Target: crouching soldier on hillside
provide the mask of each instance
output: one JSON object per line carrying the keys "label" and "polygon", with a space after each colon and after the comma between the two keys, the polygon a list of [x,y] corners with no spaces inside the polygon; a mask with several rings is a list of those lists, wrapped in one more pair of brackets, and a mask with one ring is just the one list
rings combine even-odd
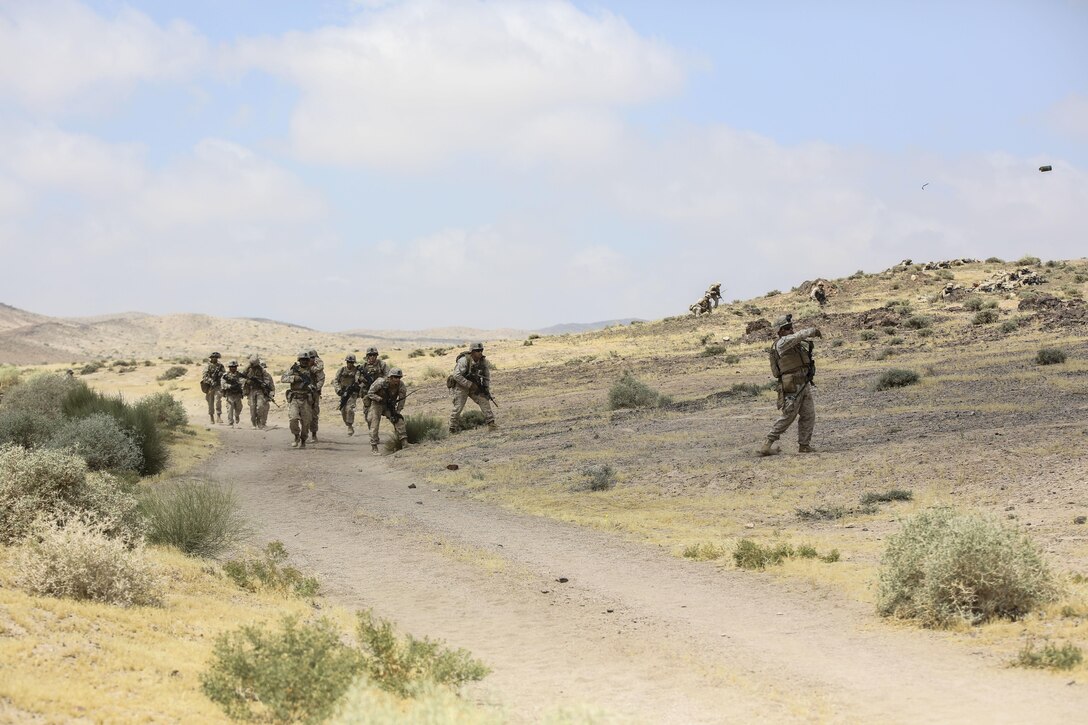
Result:
{"label": "crouching soldier on hillside", "polygon": [[339,408],[344,422],[348,429],[348,436],[354,435],[354,425],[356,402],[360,395],[361,389],[359,377],[360,370],[356,365],[356,357],[353,353],[345,357],[345,365],[339,369],[334,380],[334,390],[339,399]]}
{"label": "crouching soldier on hillside", "polygon": [[460,429],[460,415],[469,397],[480,407],[490,431],[495,431],[497,427],[490,403],[493,399],[490,390],[490,366],[483,352],[484,348],[482,343],[473,343],[468,352],[461,352],[457,357],[454,370],[447,379],[447,385],[451,392],[452,400],[452,408],[449,423],[449,432],[454,433]]}
{"label": "crouching soldier on hillside", "polygon": [[779,381],[778,407],[781,412],[758,453],[764,457],[778,452],[773,446],[797,418],[799,452],[804,453],[816,452],[810,445],[816,418],[812,391],[815,368],[811,338],[823,337],[819,328],[806,328],[795,334],[791,315],[786,315],[776,320],[777,338],[769,350],[772,375]]}
{"label": "crouching soldier on hillside", "polygon": [[244,378],[238,369],[238,363],[235,359],[228,362],[228,370],[222,377],[222,394],[227,399],[228,415],[228,423],[232,428],[236,423],[240,425],[241,418]]}
{"label": "crouching soldier on hillside", "polygon": [[365,360],[359,368],[360,389],[363,393],[363,415],[369,426],[369,410],[372,400],[365,394],[378,378],[388,377],[390,368],[386,362],[380,359],[378,349],[374,347],[369,347],[366,352]]}
{"label": "crouching soldier on hillside", "polygon": [[293,447],[306,448],[307,433],[311,430],[313,409],[312,405],[317,389],[311,366],[311,359],[308,351],[303,351],[298,354],[297,361],[281,378],[281,382],[290,384],[286,394],[290,429],[294,437]]}
{"label": "crouching soldier on hillside", "polygon": [[252,355],[248,361],[248,365],[243,374],[245,381],[243,385],[243,392],[248,401],[251,423],[254,428],[264,429],[267,425],[267,420],[269,409],[269,403],[274,397],[275,391],[274,380],[261,363],[257,355]]}
{"label": "crouching soldier on hillside", "polygon": [[221,381],[226,369],[220,362],[220,353],[212,352],[209,356],[208,361],[203,368],[200,386],[207,400],[210,423],[222,422],[221,418],[222,406],[222,396]]}
{"label": "crouching soldier on hillside", "polygon": [[380,455],[378,448],[380,422],[383,415],[391,421],[394,429],[394,442],[396,450],[400,450],[407,441],[406,425],[402,412],[407,394],[402,382],[403,374],[399,368],[392,368],[387,377],[381,377],[370,386],[366,397],[372,402],[367,411],[372,455]]}
{"label": "crouching soldier on hillside", "polygon": [[714,308],[718,307],[722,299],[721,292],[721,283],[713,283],[706,292],[704,296],[709,298]]}

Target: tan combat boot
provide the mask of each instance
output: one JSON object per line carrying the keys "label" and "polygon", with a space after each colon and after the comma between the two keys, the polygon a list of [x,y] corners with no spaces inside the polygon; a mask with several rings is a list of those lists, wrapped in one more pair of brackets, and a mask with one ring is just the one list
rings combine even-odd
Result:
{"label": "tan combat boot", "polygon": [[354,427],[349,425],[348,428],[348,436],[350,437],[354,435],[355,431]]}
{"label": "tan combat boot", "polygon": [[758,451],[759,456],[769,456],[777,454],[779,452],[773,447],[775,442],[767,438],[762,446]]}
{"label": "tan combat boot", "polygon": [[799,453],[815,453],[818,451],[811,446],[807,444],[801,444],[798,449]]}
{"label": "tan combat boot", "polygon": [[296,436],[292,444],[292,448],[298,448],[299,446],[299,438],[300,437]]}
{"label": "tan combat boot", "polygon": [[372,444],[371,447],[371,451],[373,456],[379,456],[380,454],[377,444]]}

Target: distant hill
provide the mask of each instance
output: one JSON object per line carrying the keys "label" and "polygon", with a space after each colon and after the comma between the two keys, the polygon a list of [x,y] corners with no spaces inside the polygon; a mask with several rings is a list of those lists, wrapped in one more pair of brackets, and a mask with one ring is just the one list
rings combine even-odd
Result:
{"label": "distant hill", "polygon": [[468,327],[447,327],[445,328],[431,328],[419,330],[382,330],[360,329],[344,331],[345,335],[390,341],[411,341],[422,343],[440,345],[458,345],[477,340],[486,342],[491,341],[524,338],[533,331],[508,328],[503,328],[486,330]]}
{"label": "distant hill", "polygon": [[569,323],[559,324],[532,331],[538,334],[545,335],[557,335],[577,333],[590,332],[618,325],[628,325],[632,322],[640,322],[644,321],[637,318],[624,318],[618,319],[586,323]]}

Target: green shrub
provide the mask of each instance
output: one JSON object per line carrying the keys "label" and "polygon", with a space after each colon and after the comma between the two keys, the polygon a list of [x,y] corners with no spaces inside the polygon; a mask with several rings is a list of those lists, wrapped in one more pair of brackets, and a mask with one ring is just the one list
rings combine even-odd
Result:
{"label": "green shrub", "polygon": [[1033,641],[1028,641],[1020,652],[1014,664],[1021,667],[1051,669],[1056,670],[1071,670],[1083,661],[1083,655],[1080,648],[1071,642],[1061,646],[1054,645],[1048,641],[1041,648],[1037,649]]}
{"label": "green shrub", "polygon": [[146,410],[161,428],[168,431],[176,430],[188,424],[188,417],[184,406],[169,393],[164,391],[151,394],[140,399],[135,406],[138,410]]}
{"label": "green shrub", "polygon": [[528,335],[528,340],[534,340],[542,338],[541,337],[541,335],[535,333]]}
{"label": "green shrub", "polygon": [[[758,396],[769,387],[753,383],[745,382],[743,383],[734,383],[727,392],[726,390],[724,395],[733,396]],[[769,384],[773,386],[777,385],[776,381]]]}
{"label": "green shrub", "polygon": [[147,524],[147,538],[150,543],[172,546],[189,555],[215,557],[243,539],[249,530],[239,512],[237,501],[232,491],[211,481],[192,480],[154,485],[139,498],[139,509]]}
{"label": "green shrub", "polygon": [[19,368],[12,366],[4,365],[0,364],[0,399],[2,399],[4,391],[17,385],[22,381],[22,374]]}
{"label": "green shrub", "polygon": [[1021,266],[1039,266],[1041,262],[1040,258],[1035,256],[1026,255],[1017,260],[1016,265]]}
{"label": "green shrub", "polygon": [[609,391],[608,399],[609,409],[613,410],[620,409],[631,409],[656,406],[661,402],[661,395],[651,387],[637,379],[629,372],[624,372],[620,379],[613,384]]}
{"label": "green shrub", "polygon": [[13,543],[27,536],[36,518],[41,517],[60,522],[86,514],[103,523],[108,534],[138,538],[141,528],[133,486],[106,474],[88,472],[87,465],[82,458],[63,451],[46,449],[28,450],[18,446],[0,446],[0,543]]}
{"label": "green shrub", "polygon": [[955,279],[955,274],[950,270],[944,269],[940,269],[935,272],[935,276],[940,280],[946,281],[950,281]]}
{"label": "green shrub", "polygon": [[534,341],[526,339],[528,340],[523,341],[523,346],[532,346]]}
{"label": "green shrub", "polygon": [[933,509],[918,514],[907,520],[900,531],[890,538],[881,565],[877,610],[883,615],[917,619],[925,626],[943,627],[958,621],[977,623],[997,618],[1020,618],[1042,603],[1053,599],[1057,595],[1054,580],[1034,543],[1015,530],[976,514],[962,513],[949,509]]}
{"label": "green shrub", "polygon": [[840,553],[838,549],[831,549],[827,554],[818,557],[822,562],[827,563],[835,563],[841,560]]}
{"label": "green shrub", "polygon": [[111,416],[128,432],[140,448],[143,459],[139,471],[140,475],[154,475],[165,469],[168,460],[169,452],[160,430],[159,425],[151,411],[145,408],[141,409],[128,404],[120,397],[108,397],[93,391],[79,383],[68,392],[62,403],[65,416],[72,418],[84,418],[101,412]]}
{"label": "green shrub", "polygon": [[981,325],[990,324],[998,321],[1000,317],[998,310],[994,309],[982,309],[975,314],[972,320],[973,325]]}
{"label": "green shrub", "polygon": [[977,311],[982,309],[985,301],[981,296],[976,295],[968,298],[964,301],[963,306],[964,309],[970,311]]}
{"label": "green shrub", "polygon": [[430,416],[423,414],[405,416],[405,422],[408,442],[413,444],[425,441],[436,441],[444,438],[448,435],[447,421],[435,416]]}
{"label": "green shrub", "polygon": [[932,318],[924,315],[911,315],[906,321],[906,326],[911,328],[920,330],[922,329],[931,327],[932,323]]}
{"label": "green shrub", "polygon": [[97,361],[92,361],[92,362],[84,364],[80,370],[80,375],[89,375],[97,372],[104,367],[104,363]]}
{"label": "green shrub", "polygon": [[591,465],[582,471],[583,480],[581,484],[576,487],[577,490],[600,491],[612,489],[616,484],[616,473],[612,466],[608,464]]}
{"label": "green shrub", "polygon": [[89,517],[80,516],[68,519],[61,528],[56,522],[41,518],[36,521],[16,555],[16,583],[31,594],[100,602],[124,606],[150,606],[162,604],[162,579],[157,569],[147,556],[140,541],[120,536],[111,538],[108,524]]}
{"label": "green shrub", "polygon": [[737,545],[733,553],[734,562],[738,568],[763,570],[768,566],[780,563],[783,559],[793,555],[794,551],[788,544],[780,544],[775,547],[764,547],[748,539],[742,539]]}
{"label": "green shrub", "polygon": [[319,590],[320,586],[317,578],[305,576],[298,568],[286,565],[288,554],[283,544],[277,540],[269,543],[261,554],[228,561],[223,566],[224,573],[241,588],[250,591],[272,591],[284,596],[313,597]]}
{"label": "green shrub", "polygon": [[416,349],[409,352],[408,357],[413,358],[422,357],[426,355],[426,350],[422,349]]}
{"label": "green shrub", "polygon": [[684,547],[682,554],[684,558],[703,561],[720,559],[728,553],[726,548],[712,543],[698,543]]}
{"label": "green shrub", "polygon": [[796,550],[796,557],[803,559],[810,559],[817,558],[818,554],[817,550],[812,545],[800,545]]}
{"label": "green shrub", "polygon": [[54,424],[48,417],[32,411],[18,410],[2,410],[0,414],[0,445],[9,444],[19,445],[25,448],[39,448],[46,444],[53,434]]}
{"label": "green shrub", "polygon": [[1042,348],[1037,353],[1035,357],[1036,364],[1041,365],[1061,364],[1067,360],[1065,352],[1057,348]]}
{"label": "green shrub", "polygon": [[917,335],[919,337],[926,338],[932,336],[934,332],[933,328],[925,328],[918,330]]}
{"label": "green shrub", "polygon": [[1017,331],[1019,328],[1019,323],[1014,320],[1008,320],[1003,322],[1000,328],[1003,333],[1008,334]]}
{"label": "green shrub", "polygon": [[341,642],[341,630],[326,618],[300,623],[295,615],[282,618],[278,629],[273,630],[257,625],[245,626],[219,636],[213,648],[211,666],[201,677],[203,692],[231,718],[279,723],[319,723],[331,715],[337,703],[362,670],[362,660],[358,652]]}
{"label": "green shrub", "polygon": [[481,410],[474,409],[463,412],[460,417],[458,427],[459,430],[468,430],[480,427],[486,424],[486,419]]}
{"label": "green shrub", "polygon": [[1001,257],[991,256],[984,260],[988,263],[995,264],[1004,264],[1004,261]]}
{"label": "green shrub", "polygon": [[831,507],[814,507],[810,509],[796,509],[796,514],[799,519],[807,521],[836,520],[845,516],[848,512],[843,506],[833,506]]}
{"label": "green shrub", "polygon": [[183,366],[171,366],[158,376],[156,380],[165,381],[173,380],[184,376],[189,370]]}
{"label": "green shrub", "polygon": [[875,384],[875,390],[881,391],[899,387],[904,387],[915,384],[919,381],[920,377],[917,373],[911,370],[894,368],[882,372]]}
{"label": "green shrub", "polygon": [[859,336],[861,340],[866,341],[870,341],[875,340],[878,336],[876,332],[872,330],[862,330]]}
{"label": "green shrub", "polygon": [[47,443],[48,447],[68,450],[84,459],[91,471],[139,471],[143,463],[141,450],[128,431],[124,430],[115,418],[105,413],[97,413],[86,417],[70,420],[61,425]]}
{"label": "green shrub", "polygon": [[912,491],[899,489],[893,489],[883,492],[868,492],[862,495],[860,502],[863,506],[878,503],[883,503],[895,501],[911,501],[913,497]]}
{"label": "green shrub", "polygon": [[364,671],[373,683],[385,690],[403,697],[413,697],[425,684],[435,684],[456,688],[466,683],[484,678],[491,671],[464,649],[449,650],[440,643],[426,638],[420,640],[408,635],[398,638],[390,622],[375,618],[370,611],[359,612],[358,635],[361,647]]}
{"label": "green shrub", "polygon": [[67,380],[63,376],[54,374],[39,374],[15,385],[5,392],[3,399],[3,409],[33,412],[54,420],[62,418],[64,414],[64,400],[72,390],[86,387],[83,383]]}
{"label": "green shrub", "polygon": [[722,355],[728,351],[728,347],[724,345],[707,345],[700,353],[701,356],[708,357]]}

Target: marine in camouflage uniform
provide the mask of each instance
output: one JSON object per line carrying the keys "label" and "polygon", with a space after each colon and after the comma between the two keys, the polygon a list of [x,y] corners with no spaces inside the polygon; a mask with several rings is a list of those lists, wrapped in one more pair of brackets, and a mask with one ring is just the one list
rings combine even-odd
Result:
{"label": "marine in camouflage uniform", "polygon": [[[379,350],[375,347],[368,347],[365,359],[359,369],[360,383],[360,389],[366,391],[377,379],[388,376],[390,368],[387,363],[379,358]],[[369,418],[367,414],[371,404],[371,399],[364,395],[363,400],[363,407],[364,419],[369,423]]]}
{"label": "marine in camouflage uniform", "polygon": [[248,365],[243,374],[245,380],[243,391],[248,400],[251,423],[254,428],[264,429],[267,425],[267,421],[269,409],[269,401],[274,398],[275,390],[274,380],[264,367],[258,357],[254,355],[249,358]]}
{"label": "marine in camouflage uniform", "polygon": [[306,448],[307,433],[311,429],[313,409],[313,399],[317,390],[314,380],[309,352],[303,351],[298,354],[297,362],[280,378],[282,382],[290,385],[285,394],[288,402],[288,413],[290,430],[294,436],[293,447]]}
{"label": "marine in camouflage uniform", "polygon": [[228,362],[228,369],[221,379],[222,395],[226,398],[228,410],[228,423],[232,428],[236,423],[240,425],[241,421],[243,390],[245,378],[238,370],[238,363],[235,359]]}
{"label": "marine in camouflage uniform", "polygon": [[367,398],[372,402],[367,411],[372,454],[378,455],[379,432],[380,422],[383,416],[390,420],[394,428],[394,444],[398,451],[407,441],[406,424],[402,413],[407,393],[405,387],[402,383],[403,373],[399,368],[392,368],[387,377],[378,378],[368,389]]}
{"label": "marine in camouflage uniform", "polygon": [[348,429],[348,436],[354,435],[354,425],[356,406],[356,402],[360,395],[359,369],[356,364],[356,356],[350,353],[345,359],[345,365],[339,369],[334,380],[334,389],[336,394],[340,399],[339,406],[343,420]]}
{"label": "marine in camouflage uniform", "polygon": [[705,298],[709,298],[713,305],[713,308],[717,308],[722,300],[721,291],[721,283],[713,283],[708,289],[705,294]]}
{"label": "marine in camouflage uniform", "polygon": [[787,315],[776,321],[778,339],[772,345],[772,358],[777,354],[780,414],[758,452],[764,456],[778,453],[773,446],[797,419],[799,452],[808,453],[816,452],[810,445],[816,418],[811,375],[814,371],[812,338],[823,337],[819,328],[807,328],[795,333],[791,317]]}
{"label": "marine in camouflage uniform", "polygon": [[468,352],[463,352],[458,355],[453,372],[447,379],[447,385],[451,392],[452,407],[449,422],[449,431],[455,434],[460,428],[460,415],[468,399],[472,399],[481,409],[490,430],[496,430],[497,426],[488,395],[490,394],[490,366],[483,352],[484,348],[482,343],[473,343]]}
{"label": "marine in camouflage uniform", "polygon": [[313,406],[311,424],[309,429],[311,440],[316,442],[318,430],[322,391],[325,381],[324,363],[314,348],[307,351],[311,361],[311,368],[314,379],[316,390],[313,400]]}
{"label": "marine in camouflage uniform", "polygon": [[226,370],[220,362],[220,355],[217,351],[209,355],[208,361],[204,366],[201,379],[201,387],[205,395],[208,406],[208,412],[211,423],[222,422],[221,418],[222,406],[221,379]]}

